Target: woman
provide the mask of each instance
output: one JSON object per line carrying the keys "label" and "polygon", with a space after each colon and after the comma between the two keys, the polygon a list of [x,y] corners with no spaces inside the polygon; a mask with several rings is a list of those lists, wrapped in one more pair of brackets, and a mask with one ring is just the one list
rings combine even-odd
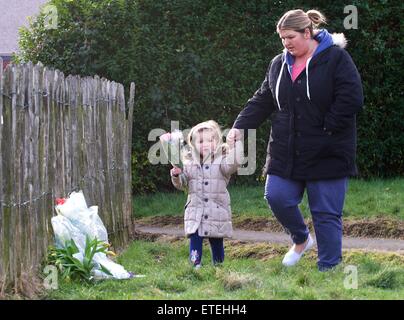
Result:
{"label": "woman", "polygon": [[[318,26],[326,21],[324,16],[316,10],[291,10],[283,15],[277,25],[277,30],[285,50],[271,61],[262,84],[237,117],[233,127],[240,129],[255,129],[270,116],[272,125],[267,152],[267,158],[264,173],[267,177],[265,189],[265,197],[275,216],[291,236],[294,244],[283,259],[283,265],[290,266],[296,264],[304,253],[313,246],[313,240],[298,207],[306,188],[318,247],[318,268],[322,271],[330,269],[340,263],[342,258],[342,210],[349,176],[358,174],[355,162],[356,146],[356,113],[360,111],[363,105],[363,93],[360,76],[350,56],[344,49],[346,42],[343,34],[329,34],[326,29],[318,30]],[[230,129],[228,139],[236,139],[238,134]]]}

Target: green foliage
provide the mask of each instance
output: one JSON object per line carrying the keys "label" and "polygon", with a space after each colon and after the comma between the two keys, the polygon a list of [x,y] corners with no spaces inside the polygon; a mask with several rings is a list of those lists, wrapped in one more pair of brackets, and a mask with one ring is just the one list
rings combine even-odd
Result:
{"label": "green foliage", "polygon": [[[82,262],[74,256],[79,250],[73,239],[66,241],[65,246],[61,248],[51,247],[48,252],[47,264],[54,265],[57,267],[60,274],[63,279],[82,280],[86,282],[91,282],[93,278],[91,273],[95,265],[93,259],[95,254],[100,252],[106,254],[108,249],[108,244],[106,244],[102,241],[95,239],[97,238],[91,240],[89,237],[86,237],[86,243],[85,250]],[[101,265],[101,271],[109,275],[111,275],[108,269]]]}
{"label": "green foliage", "polygon": [[[276,22],[284,12],[293,8],[318,9],[324,12],[329,22],[327,29],[332,32],[344,32],[349,42],[347,49],[352,56],[362,77],[365,93],[365,109],[358,117],[358,166],[362,177],[380,176],[385,177],[404,174],[404,136],[402,132],[404,113],[402,97],[397,88],[401,82],[401,58],[403,54],[400,29],[401,22],[398,14],[402,9],[402,4],[397,0],[350,1],[358,8],[359,29],[344,30],[343,23],[345,17],[343,3],[328,1],[279,1],[165,0],[161,1],[143,0],[81,0],[75,1],[51,0],[59,12],[59,27],[55,30],[46,30],[43,23],[44,17],[40,15],[29,28],[21,30],[21,54],[16,58],[21,61],[39,61],[68,73],[91,75],[97,74],[122,83],[127,87],[132,80],[137,83],[137,94],[135,102],[133,141],[133,188],[135,193],[149,192],[172,188],[168,174],[169,166],[151,165],[147,158],[147,151],[157,141],[147,141],[148,134],[152,128],[161,128],[170,132],[170,120],[180,120],[180,128],[185,129],[207,119],[215,119],[225,128],[229,128],[247,101],[262,82],[268,63],[282,48],[281,41],[275,31]],[[257,132],[257,170],[254,176],[236,177],[236,183],[252,183],[259,177],[264,161],[270,123],[266,122]]]}
{"label": "green foliage", "polygon": [[[344,204],[343,215],[345,219],[359,220],[364,219],[387,219],[392,223],[386,223],[380,226],[385,235],[398,229],[396,221],[400,220],[404,221],[404,183],[404,179],[400,179],[390,179],[364,180],[354,179],[350,180],[348,190]],[[169,220],[170,216],[183,215],[186,196],[181,192],[159,192],[152,194],[134,196],[133,207],[133,211],[137,219],[143,219],[149,217],[164,216]],[[256,217],[269,218],[271,211],[266,200],[264,198],[264,186],[262,184],[258,186],[231,186],[228,188],[231,200],[231,207],[233,215],[233,224],[239,218],[252,218]],[[307,194],[305,194],[299,207],[302,213],[305,218],[310,218],[311,214],[308,204]]]}

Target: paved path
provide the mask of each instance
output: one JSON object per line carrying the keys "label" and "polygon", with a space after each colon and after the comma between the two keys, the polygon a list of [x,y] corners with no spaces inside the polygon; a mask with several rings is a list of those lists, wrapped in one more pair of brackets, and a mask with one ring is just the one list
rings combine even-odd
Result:
{"label": "paved path", "polygon": [[[373,238],[363,238],[343,237],[343,249],[359,249],[373,251],[383,251],[396,252],[400,254],[404,254],[404,240],[395,239]],[[259,231],[238,230],[236,229],[233,233],[233,239],[237,240],[257,242],[264,242],[291,245],[291,240],[287,234],[282,233]],[[183,228],[164,227],[140,226],[135,230],[145,233],[178,236],[184,236]]]}

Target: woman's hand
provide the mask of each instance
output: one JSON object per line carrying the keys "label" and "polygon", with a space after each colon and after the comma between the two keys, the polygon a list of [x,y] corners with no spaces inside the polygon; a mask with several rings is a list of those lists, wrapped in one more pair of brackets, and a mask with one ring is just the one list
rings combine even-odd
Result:
{"label": "woman's hand", "polygon": [[175,166],[173,166],[173,167],[170,171],[170,175],[175,177],[179,177],[177,176],[182,173],[182,170],[179,168]]}
{"label": "woman's hand", "polygon": [[240,130],[236,128],[232,128],[229,132],[226,138],[226,142],[231,146],[233,146],[235,142],[236,141],[241,139],[241,134]]}

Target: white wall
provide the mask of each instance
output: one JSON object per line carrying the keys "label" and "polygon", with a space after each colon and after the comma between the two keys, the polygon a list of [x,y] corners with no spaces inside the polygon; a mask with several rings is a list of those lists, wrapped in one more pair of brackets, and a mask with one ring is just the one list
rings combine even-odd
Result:
{"label": "white wall", "polygon": [[40,6],[47,2],[47,0],[0,0],[0,55],[10,55],[14,52],[18,51],[18,29],[22,26],[28,26],[28,21],[27,17],[39,14]]}

